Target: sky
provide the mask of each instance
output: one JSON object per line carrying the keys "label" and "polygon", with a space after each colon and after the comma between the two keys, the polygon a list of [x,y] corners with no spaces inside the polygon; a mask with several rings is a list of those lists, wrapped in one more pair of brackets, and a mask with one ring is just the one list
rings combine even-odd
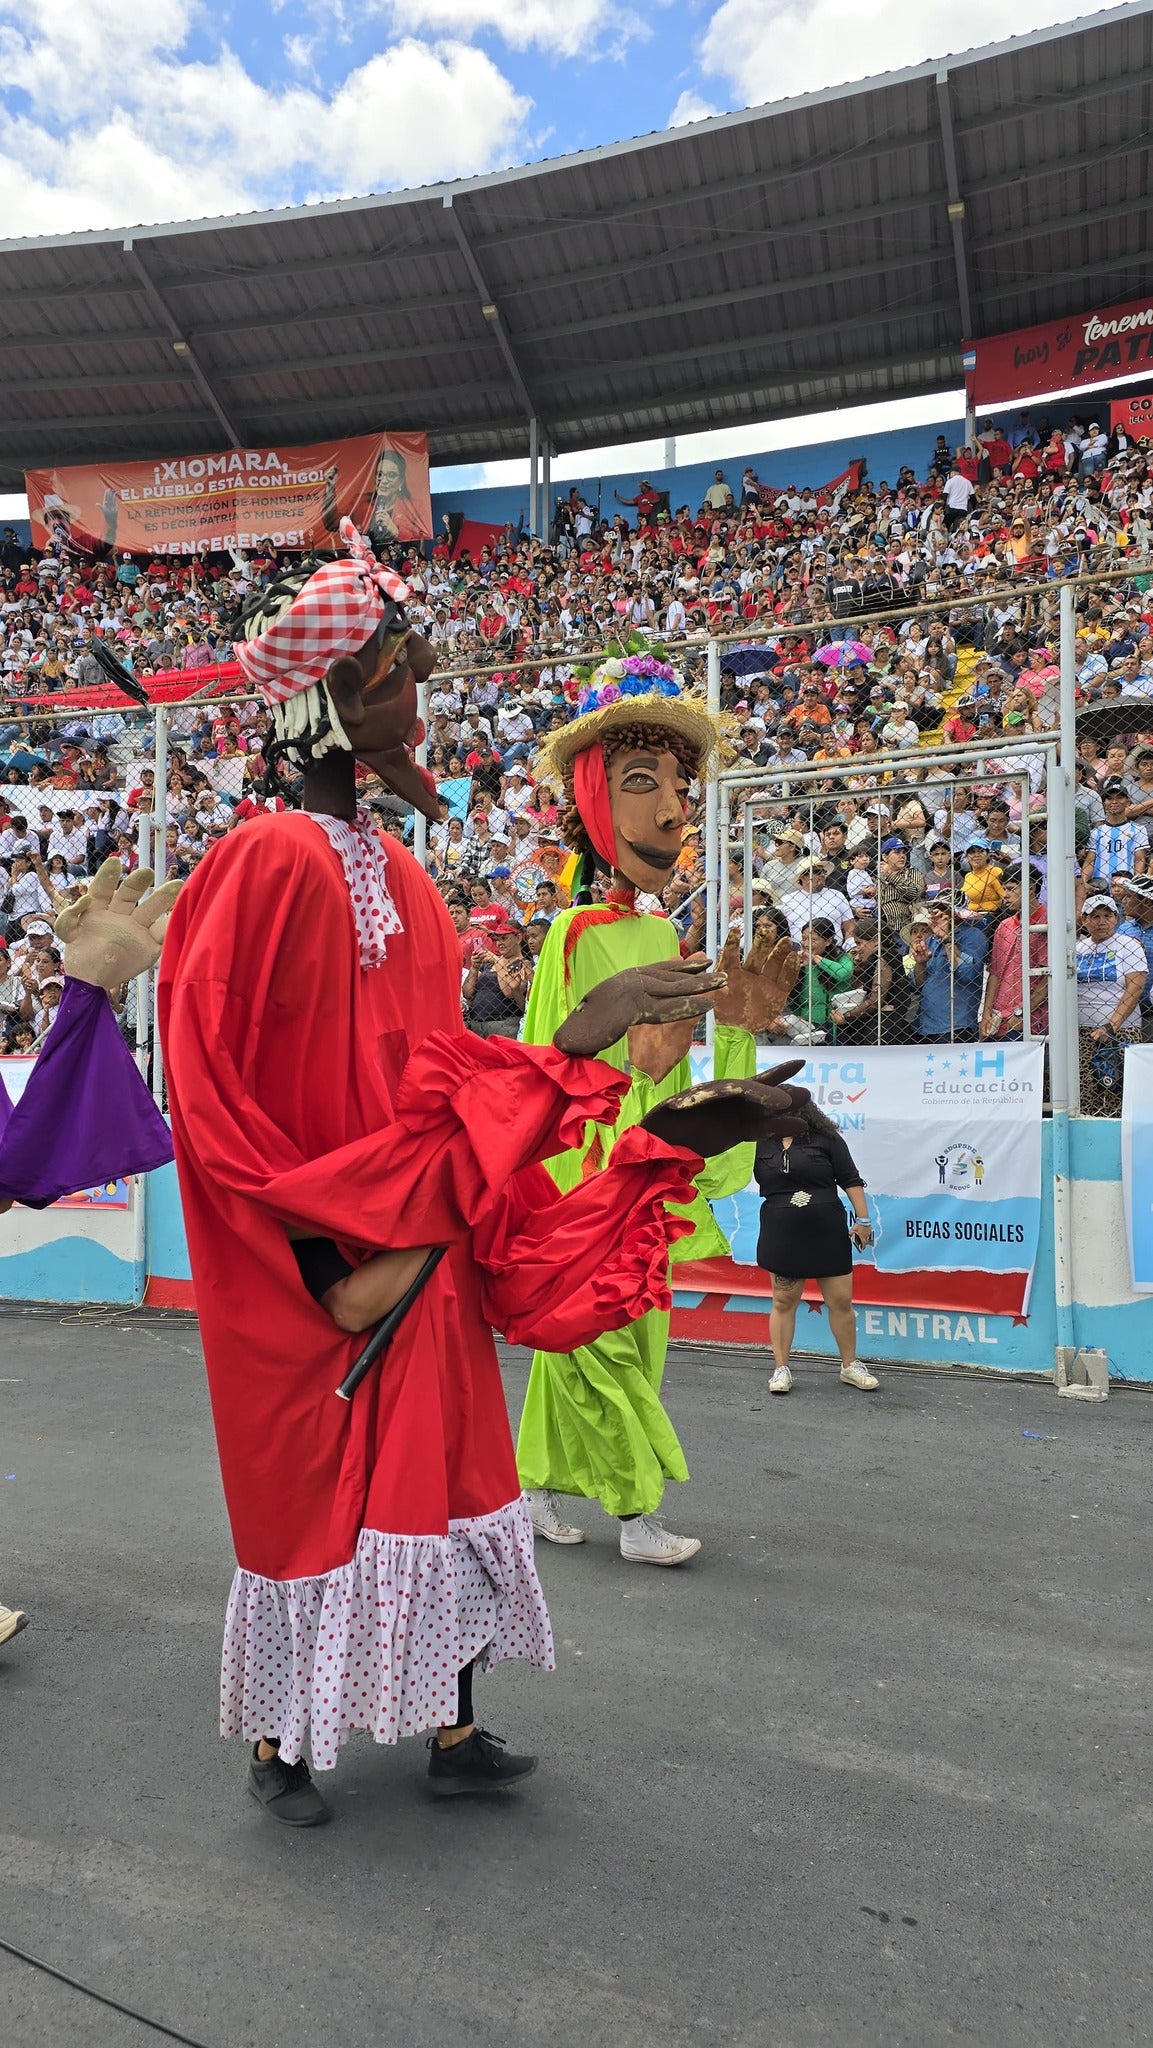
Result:
{"label": "sky", "polygon": [[529,163],[967,49],[1095,11],[1056,0],[921,0],[454,0],[99,0],[95,6],[61,6],[58,0],[0,0],[0,230],[6,238],[163,222],[359,195]]}

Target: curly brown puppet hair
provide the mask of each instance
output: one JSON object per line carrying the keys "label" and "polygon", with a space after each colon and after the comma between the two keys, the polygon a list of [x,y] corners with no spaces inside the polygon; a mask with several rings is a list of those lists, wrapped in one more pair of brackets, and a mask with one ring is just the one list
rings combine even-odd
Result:
{"label": "curly brown puppet hair", "polygon": [[[682,735],[639,719],[636,724],[617,727],[602,746],[606,772],[614,755],[620,752],[640,751],[657,745],[671,753],[690,780],[698,779],[701,762],[697,751]],[[576,855],[589,857],[598,871],[607,872],[606,864],[593,848],[575,802],[572,767],[564,777],[563,790],[565,806],[560,825],[563,841]]]}

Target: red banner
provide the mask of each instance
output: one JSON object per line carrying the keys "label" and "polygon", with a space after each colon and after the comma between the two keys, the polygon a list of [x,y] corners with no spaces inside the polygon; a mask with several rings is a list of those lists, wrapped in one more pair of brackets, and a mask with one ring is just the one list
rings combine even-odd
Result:
{"label": "red banner", "polygon": [[1153,444],[1153,391],[1142,395],[1118,399],[1111,402],[1110,411],[1110,424],[1112,428],[1123,430],[1134,442],[1144,445]]}
{"label": "red banner", "polygon": [[1153,369],[1153,294],[1125,304],[968,343],[965,352],[976,361],[966,370],[970,400],[977,409],[1017,399],[1029,399],[1057,391],[1074,390]]}
{"label": "red banner", "polygon": [[[142,673],[137,677],[152,703],[177,704],[202,692],[240,694],[247,689],[239,664],[233,660],[178,672]],[[115,684],[109,682],[74,690],[9,697],[4,702],[8,716],[22,716],[26,710],[50,709],[57,712],[116,709],[125,712],[138,709]]]}
{"label": "red banner", "polygon": [[301,447],[243,449],[143,463],[83,466],[26,472],[33,545],[43,546],[49,534],[58,534],[68,545],[91,551],[99,547],[143,555],[193,554],[203,549],[253,551],[264,545],[290,549],[334,547],[341,517],[347,514],[379,543],[416,541],[432,536],[427,435],[383,433]]}

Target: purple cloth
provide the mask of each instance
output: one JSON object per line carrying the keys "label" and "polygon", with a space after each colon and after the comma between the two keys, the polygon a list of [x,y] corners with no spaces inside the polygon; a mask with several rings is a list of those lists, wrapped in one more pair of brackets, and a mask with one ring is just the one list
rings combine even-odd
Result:
{"label": "purple cloth", "polygon": [[2,1138],[12,1113],[12,1106],[2,1074],[0,1074],[0,1138]]}
{"label": "purple cloth", "polygon": [[21,1098],[11,1111],[0,1137],[0,1196],[37,1209],[85,1188],[159,1167],[173,1159],[171,1134],[148,1089],[117,1026],[108,997],[101,988],[66,977],[56,1015]]}

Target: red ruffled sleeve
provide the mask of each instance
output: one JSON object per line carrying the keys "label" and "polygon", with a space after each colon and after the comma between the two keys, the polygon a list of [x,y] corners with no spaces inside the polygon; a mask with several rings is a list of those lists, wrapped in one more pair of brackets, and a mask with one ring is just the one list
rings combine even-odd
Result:
{"label": "red ruffled sleeve", "polygon": [[511,1180],[499,1208],[474,1234],[472,1251],[485,1276],[481,1299],[488,1319],[511,1341],[558,1353],[572,1350],[655,1309],[670,1307],[669,1246],[694,1227],[686,1218],[669,1215],[666,1205],[690,1203],[702,1160],[635,1127],[622,1134],[607,1167],[562,1196],[543,1167],[525,1170]]}
{"label": "red ruffled sleeve", "polygon": [[[586,1120],[614,1122],[629,1081],[603,1062],[571,1059],[550,1047],[526,1047],[507,1040],[433,1032],[411,1055],[405,1067],[392,1124],[334,1149],[306,1158],[245,1085],[235,1051],[240,1036],[239,1000],[217,981],[183,981],[166,1017],[167,1058],[179,1089],[173,1101],[173,1121],[200,1170],[220,1186],[260,1205],[287,1226],[374,1248],[454,1243],[468,1235],[518,1169],[580,1144]],[[184,1076],[211,1077],[211,1088],[179,1086]]]}

